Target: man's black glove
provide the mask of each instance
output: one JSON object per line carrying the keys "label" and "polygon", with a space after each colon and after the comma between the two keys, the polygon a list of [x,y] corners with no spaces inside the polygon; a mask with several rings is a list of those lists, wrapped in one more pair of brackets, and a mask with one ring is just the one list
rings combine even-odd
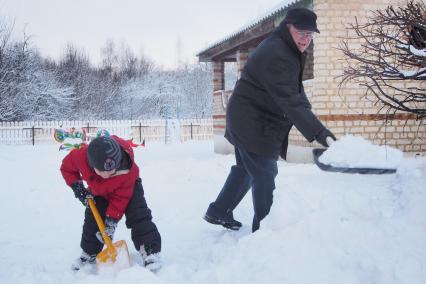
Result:
{"label": "man's black glove", "polygon": [[76,198],[79,199],[84,206],[88,207],[88,203],[87,199],[89,198],[93,198],[92,194],[86,189],[82,181],[78,181],[74,183],[71,186],[72,189]]}
{"label": "man's black glove", "polygon": [[[112,241],[114,234],[116,228],[118,224],[118,221],[111,218],[112,217],[106,216],[105,221],[104,219],[105,227],[105,232]],[[104,242],[103,238],[100,232],[99,231],[95,233],[97,238],[101,243],[105,243]]]}
{"label": "man's black glove", "polygon": [[336,138],[333,133],[326,128],[324,128],[315,136],[315,140],[323,146],[325,147],[329,147],[331,145],[328,145],[327,141],[327,137],[331,137],[335,142],[336,140]]}

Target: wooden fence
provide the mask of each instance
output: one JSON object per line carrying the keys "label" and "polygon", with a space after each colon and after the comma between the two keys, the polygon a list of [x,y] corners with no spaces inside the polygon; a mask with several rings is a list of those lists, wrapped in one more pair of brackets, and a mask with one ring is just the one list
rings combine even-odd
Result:
{"label": "wooden fence", "polygon": [[[54,143],[54,128],[70,129],[74,127],[77,129],[85,129],[89,137],[95,135],[98,130],[102,129],[106,129],[112,134],[125,138],[133,138],[133,142],[152,141],[158,141],[166,143],[170,143],[177,139],[183,142],[189,140],[206,140],[213,139],[213,119],[192,119],[170,120],[160,120],[105,120],[83,121],[30,121],[8,122],[0,122],[0,145],[38,144],[47,143]],[[169,126],[173,125],[173,129]]]}

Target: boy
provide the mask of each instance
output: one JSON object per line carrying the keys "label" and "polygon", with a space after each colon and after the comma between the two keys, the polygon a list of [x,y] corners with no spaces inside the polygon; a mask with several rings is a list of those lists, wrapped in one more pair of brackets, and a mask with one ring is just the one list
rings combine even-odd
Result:
{"label": "boy", "polygon": [[[107,235],[113,238],[115,229],[122,216],[126,214],[126,225],[131,231],[131,237],[136,249],[140,252],[146,267],[151,270],[156,270],[160,268],[159,255],[161,248],[161,237],[156,226],[152,221],[151,211],[148,207],[144,197],[144,193],[139,174],[139,169],[135,162],[133,150],[128,142],[116,136],[102,136],[94,139],[88,146],[73,150],[63,159],[60,170],[65,181],[72,189],[76,198],[80,200],[86,208],[81,241],[82,254],[72,266],[72,270],[78,270],[85,265],[95,263],[96,256],[103,248],[103,241],[92,213],[88,205],[87,198],[93,197],[100,214],[104,221]],[[83,180],[87,183],[88,188],[84,187]]]}

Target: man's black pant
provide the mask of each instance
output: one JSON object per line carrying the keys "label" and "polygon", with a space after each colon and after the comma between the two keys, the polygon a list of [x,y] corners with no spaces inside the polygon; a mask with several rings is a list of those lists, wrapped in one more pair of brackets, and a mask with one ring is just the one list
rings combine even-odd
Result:
{"label": "man's black pant", "polygon": [[[131,229],[131,235],[135,248],[139,251],[141,245],[144,245],[145,249],[148,254],[160,252],[161,248],[161,237],[156,226],[152,221],[151,211],[148,207],[145,199],[141,179],[138,179],[135,184],[134,192],[125,212],[127,228]],[[99,230],[90,208],[86,208],[81,241],[81,248],[87,253],[91,255],[97,254],[103,249],[103,244],[96,238],[96,234]],[[96,206],[103,220],[105,219],[106,210],[108,205],[108,201],[102,197],[96,195],[94,198]]]}
{"label": "man's black pant", "polygon": [[276,159],[262,156],[249,152],[239,148],[235,147],[235,151],[236,165],[232,166],[226,181],[214,204],[220,210],[225,214],[234,210],[243,198],[250,188],[252,188],[252,195],[254,210],[254,216],[252,226],[253,232],[259,229],[261,220],[265,218],[268,214],[272,205],[273,199],[273,191],[275,188],[275,178],[278,172]]}

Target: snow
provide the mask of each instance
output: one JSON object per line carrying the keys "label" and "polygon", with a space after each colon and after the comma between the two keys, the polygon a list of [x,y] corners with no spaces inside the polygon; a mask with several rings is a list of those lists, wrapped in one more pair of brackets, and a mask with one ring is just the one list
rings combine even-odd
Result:
{"label": "snow", "polygon": [[426,57],[426,49],[421,49],[423,50],[418,49],[411,45],[409,47],[411,53],[418,56],[422,57]]}
{"label": "snow", "polygon": [[360,136],[346,135],[332,143],[330,147],[319,157],[319,161],[324,164],[331,165],[336,167],[351,168],[368,168],[391,169],[399,168],[398,167],[403,157],[403,153],[399,150],[386,145],[382,146],[372,144],[371,142]]}
{"label": "snow", "polygon": [[244,224],[240,231],[234,232],[206,223],[202,218],[209,203],[216,198],[234,161],[234,156],[213,154],[213,142],[192,142],[168,145],[148,143],[146,148],[135,148],[137,161],[140,166],[146,198],[163,239],[162,258],[164,267],[155,274],[142,267],[140,258],[132,244],[129,231],[121,220],[114,240],[127,240],[133,265],[126,269],[101,269],[97,272],[86,269],[77,273],[70,272],[70,265],[80,254],[79,244],[83,219],[83,207],[63,181],[59,171],[59,165],[66,152],[58,151],[58,145],[14,146],[0,146],[0,175],[2,194],[0,201],[1,224],[0,229],[0,283],[91,283],[280,283],[374,283],[383,284],[400,283],[415,284],[426,283],[426,186],[426,157],[403,158],[396,174],[384,175],[364,175],[323,172],[312,164],[290,164],[280,160],[272,210],[255,234],[250,232],[252,215],[251,194],[247,195],[233,215]]}
{"label": "snow", "polygon": [[421,68],[417,70],[399,70],[399,72],[405,77],[403,78],[412,77],[426,77],[426,75],[422,75],[426,70],[426,68]]}
{"label": "snow", "polygon": [[171,144],[179,143],[181,140],[180,123],[178,119],[168,119],[166,122],[167,133],[168,137],[168,143],[173,143]]}

